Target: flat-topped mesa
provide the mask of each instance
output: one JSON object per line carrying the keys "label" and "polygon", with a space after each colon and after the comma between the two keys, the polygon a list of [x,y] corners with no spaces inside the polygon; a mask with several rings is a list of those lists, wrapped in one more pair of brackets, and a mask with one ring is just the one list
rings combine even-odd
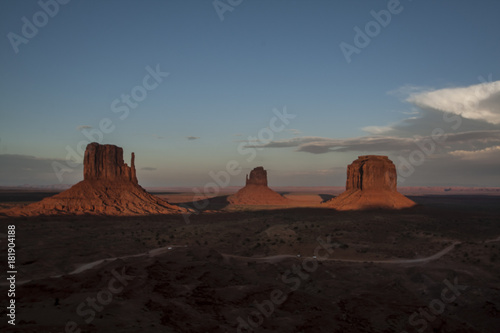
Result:
{"label": "flat-topped mesa", "polygon": [[84,158],[84,180],[122,181],[129,181],[135,184],[138,184],[135,166],[135,154],[132,153],[131,160],[131,164],[130,168],[123,160],[123,149],[114,145],[101,145],[95,142],[87,145]]}
{"label": "flat-topped mesa", "polygon": [[348,166],[347,170],[346,191],[355,189],[364,190],[385,190],[396,191],[397,185],[397,174],[395,165],[387,156],[373,155],[366,155],[364,156],[359,156],[358,159]]}
{"label": "flat-topped mesa", "polygon": [[268,185],[267,180],[267,171],[261,166],[255,168],[249,173],[251,174],[246,176],[246,185],[261,185],[266,186]]}
{"label": "flat-topped mesa", "polygon": [[347,167],[347,172],[346,191],[334,198],[324,204],[338,210],[351,210],[374,209],[380,208],[387,209],[397,209],[408,208],[417,204],[397,191],[397,174],[395,165],[387,156],[369,155],[361,156]]}

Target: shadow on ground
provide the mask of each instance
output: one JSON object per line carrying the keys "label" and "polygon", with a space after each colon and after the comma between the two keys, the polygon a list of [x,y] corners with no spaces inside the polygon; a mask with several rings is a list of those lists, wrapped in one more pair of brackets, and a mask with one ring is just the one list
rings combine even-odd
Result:
{"label": "shadow on ground", "polygon": [[322,203],[326,202],[335,197],[334,195],[326,194],[319,194],[319,196],[320,196],[322,200],[321,203]]}
{"label": "shadow on ground", "polygon": [[216,210],[222,210],[230,204],[227,199],[230,195],[225,195],[223,196],[219,196],[211,198],[208,198],[191,202],[175,203],[172,204],[178,205],[182,207],[194,209],[197,211]]}

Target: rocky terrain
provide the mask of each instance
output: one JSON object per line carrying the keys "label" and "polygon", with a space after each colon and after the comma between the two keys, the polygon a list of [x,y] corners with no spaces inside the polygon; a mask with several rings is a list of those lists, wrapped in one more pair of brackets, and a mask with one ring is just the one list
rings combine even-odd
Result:
{"label": "rocky terrain", "polygon": [[267,171],[261,166],[253,169],[246,178],[246,185],[235,194],[228,197],[228,202],[234,205],[284,205],[291,204],[290,200],[285,198],[268,187],[267,176]]}
{"label": "rocky terrain", "polygon": [[[129,216],[54,216],[1,218],[0,225],[4,231],[7,224],[16,224],[17,240],[18,283],[16,292],[17,324],[13,332],[66,332],[66,327],[75,327],[74,332],[147,332],[432,332],[497,332],[500,309],[500,235],[498,198],[488,197],[464,205],[462,199],[452,196],[433,203],[433,197],[411,197],[422,205],[403,210],[336,211],[328,208],[298,208],[192,215],[187,222],[179,215]],[[449,284],[461,286],[455,293],[449,289]],[[5,320],[0,323],[0,332],[8,328]],[[6,243],[1,240],[0,251],[6,251]],[[7,310],[2,308],[0,314],[4,318]]]}
{"label": "rocky terrain", "polygon": [[371,155],[361,156],[347,167],[346,191],[325,203],[325,205],[338,210],[354,210],[380,208],[391,209],[399,209],[412,207],[416,203],[397,192],[397,174],[395,165],[386,156]]}
{"label": "rocky terrain", "polygon": [[171,204],[146,192],[138,183],[135,166],[135,156],[132,152],[131,167],[124,163],[123,156],[123,149],[113,145],[101,145],[97,143],[90,143],[86,149],[84,157],[84,180],[76,184],[67,190],[38,202],[22,207],[16,207],[8,210],[0,211],[0,214],[11,216],[28,216],[74,214],[130,215],[167,214],[178,214],[187,212],[187,209]]}
{"label": "rocky terrain", "polygon": [[[0,216],[1,231],[9,225],[16,225],[16,327],[8,326],[5,320],[0,323],[0,330],[25,333],[42,332],[135,332],[398,332],[496,332],[500,324],[500,234],[498,196],[416,196],[409,199],[397,192],[395,166],[385,156],[362,156],[349,166],[345,193],[333,198],[322,188],[316,193],[287,193],[285,197],[268,188],[266,171],[260,166],[247,175],[246,186],[228,197],[221,195],[210,198],[212,209],[192,212],[168,202],[189,206],[193,193],[168,192],[151,195],[138,185],[133,154],[130,168],[123,160],[123,151],[120,147],[94,144],[87,146],[84,162],[84,180],[67,190],[23,207],[21,193],[16,193],[15,206]],[[6,233],[0,233],[0,250],[7,253]],[[30,200],[53,193],[28,193],[24,197]],[[0,314],[5,319],[8,311],[4,306]],[[7,282],[0,282],[0,288],[7,288]]]}

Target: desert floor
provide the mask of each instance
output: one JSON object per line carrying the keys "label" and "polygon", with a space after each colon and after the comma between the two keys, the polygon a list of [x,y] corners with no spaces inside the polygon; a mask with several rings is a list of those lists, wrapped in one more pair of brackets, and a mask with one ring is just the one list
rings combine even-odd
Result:
{"label": "desert floor", "polygon": [[[500,197],[489,195],[427,195],[409,196],[420,205],[400,212],[379,210],[352,212],[339,212],[321,206],[321,202],[335,196],[334,192],[289,191],[281,193],[297,202],[296,207],[230,207],[225,199],[229,193],[193,203],[193,193],[176,191],[155,193],[173,203],[204,208],[204,212],[181,216],[109,217],[81,216],[22,218],[0,218],[1,251],[5,254],[7,249],[7,225],[16,225],[16,327],[8,325],[6,303],[2,300],[0,329],[16,332],[358,332],[498,332],[500,320]],[[8,207],[38,200],[55,192],[25,191],[2,191],[0,195],[0,207]],[[6,296],[8,287],[2,277],[1,294]]]}

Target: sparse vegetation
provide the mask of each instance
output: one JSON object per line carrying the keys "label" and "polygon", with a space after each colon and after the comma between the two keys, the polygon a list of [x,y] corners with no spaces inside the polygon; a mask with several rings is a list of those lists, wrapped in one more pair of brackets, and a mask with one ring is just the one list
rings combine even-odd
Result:
{"label": "sparse vegetation", "polygon": [[[497,242],[483,243],[500,234],[500,229],[495,216],[481,218],[481,225],[470,226],[470,215],[459,211],[453,213],[460,216],[453,219],[437,217],[423,210],[412,212],[377,212],[378,220],[373,224],[371,213],[348,212],[268,210],[264,211],[193,215],[189,226],[176,216],[146,218],[137,225],[138,219],[117,219],[74,217],[71,222],[60,219],[47,219],[43,222],[26,219],[19,223],[22,251],[23,272],[25,276],[47,274],[47,265],[54,267],[50,274],[57,275],[74,268],[74,263],[89,262],[102,259],[103,252],[108,256],[120,256],[136,254],[160,247],[174,246],[173,251],[154,259],[155,263],[141,278],[154,274],[162,277],[157,281],[165,281],[164,291],[181,298],[185,296],[170,288],[177,286],[182,292],[186,285],[195,286],[186,299],[194,301],[189,305],[199,311],[198,303],[211,297],[213,283],[219,283],[216,295],[237,295],[224,288],[249,288],[254,291],[260,301],[270,296],[260,288],[286,288],[279,276],[313,255],[318,243],[318,237],[336,244],[332,259],[360,260],[355,263],[336,261],[318,261],[316,270],[307,274],[310,280],[301,280],[300,293],[289,293],[289,304],[300,304],[323,319],[323,304],[316,309],[307,302],[328,299],[335,300],[335,307],[328,308],[329,312],[345,311],[346,318],[358,316],[356,298],[345,297],[353,290],[378,300],[383,286],[384,294],[394,305],[403,300],[409,305],[413,300],[432,297],[439,279],[458,277],[459,281],[465,280],[469,284],[480,284],[486,288],[495,283],[488,279],[500,271],[500,249]],[[413,266],[381,265],[373,262],[377,260],[420,258],[433,255],[456,241],[463,241],[439,260]],[[264,262],[232,259],[227,262],[240,263],[228,269],[226,261],[219,261],[216,255],[209,258],[209,251],[247,257],[262,257],[283,254],[294,256],[271,264]],[[200,247],[195,257],[188,257],[187,262],[177,263],[172,259],[195,248]],[[29,244],[48,244],[57,243],[57,247],[46,246],[43,263],[38,259],[41,252]],[[63,262],[56,259],[61,248],[71,248]],[[475,300],[464,293],[458,304],[466,301],[476,305]],[[145,258],[139,257],[123,261],[136,269],[134,262]],[[363,309],[372,309],[376,306],[365,301]],[[388,284],[397,279],[402,281],[397,287]],[[418,301],[413,306],[417,308],[426,306]],[[279,308],[281,313],[287,309],[286,305]],[[41,239],[37,235],[44,234],[47,238]],[[112,231],[119,224],[120,228],[117,232]],[[474,272],[474,276],[464,273],[468,271]],[[215,309],[221,305],[209,304]],[[414,290],[416,284],[422,289]],[[385,306],[383,301],[377,307]]]}

